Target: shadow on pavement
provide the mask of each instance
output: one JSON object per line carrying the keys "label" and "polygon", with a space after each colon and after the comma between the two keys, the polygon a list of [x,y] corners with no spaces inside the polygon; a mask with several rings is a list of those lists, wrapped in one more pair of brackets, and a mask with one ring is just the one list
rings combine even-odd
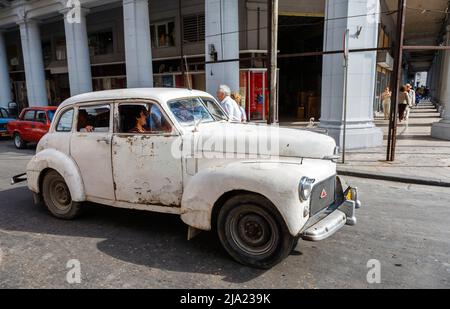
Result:
{"label": "shadow on pavement", "polygon": [[222,248],[217,236],[212,232],[203,232],[189,242],[187,238],[187,227],[178,216],[141,211],[114,208],[88,203],[85,213],[79,219],[72,221],[59,220],[50,216],[46,210],[33,204],[31,194],[26,187],[19,187],[0,192],[0,230],[53,235],[96,238],[103,239],[97,243],[97,248],[102,252],[116,259],[135,264],[172,271],[209,274],[222,276],[224,281],[235,283],[244,283],[261,275],[266,271],[243,266],[233,261]]}
{"label": "shadow on pavement", "polygon": [[26,148],[24,149],[17,149],[14,145],[14,143],[12,139],[8,137],[0,137],[1,146],[0,149],[0,153],[4,153],[11,152],[20,155],[28,155],[33,154],[35,153],[37,144],[27,144]]}

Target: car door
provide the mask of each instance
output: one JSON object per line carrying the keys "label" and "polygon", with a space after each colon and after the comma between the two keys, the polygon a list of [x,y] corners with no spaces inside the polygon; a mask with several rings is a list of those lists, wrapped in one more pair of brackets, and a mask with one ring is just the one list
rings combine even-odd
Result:
{"label": "car door", "polygon": [[[176,129],[158,104],[151,102],[127,101],[116,104],[115,118],[117,123],[112,142],[112,158],[116,200],[132,203],[167,206],[180,206],[182,194],[182,159],[172,154],[172,148],[180,139]],[[147,120],[146,133],[137,133],[134,127],[137,114],[135,110],[143,107],[147,113]]]}
{"label": "car door", "polygon": [[33,126],[35,119],[35,115],[36,111],[31,109],[32,110],[25,110],[21,121],[18,122],[18,128],[17,128],[23,140],[28,141],[32,141],[33,132],[31,131],[34,129]]}
{"label": "car door", "polygon": [[79,167],[83,181],[85,190],[88,200],[102,202],[98,199],[111,200],[115,200],[112,174],[111,153],[112,123],[112,119],[111,104],[105,102],[93,105],[82,105],[76,108],[76,125],[74,128],[74,132],[71,137],[70,150],[71,155]]}
{"label": "car door", "polygon": [[32,125],[31,141],[34,142],[38,142],[47,132],[47,120],[46,111],[44,110],[37,110],[36,112],[35,121]]}

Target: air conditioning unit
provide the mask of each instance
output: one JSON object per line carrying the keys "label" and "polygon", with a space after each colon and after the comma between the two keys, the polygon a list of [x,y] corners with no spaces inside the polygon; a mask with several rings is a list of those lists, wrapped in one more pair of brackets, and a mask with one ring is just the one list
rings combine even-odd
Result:
{"label": "air conditioning unit", "polygon": [[392,71],[394,66],[394,59],[390,54],[388,51],[382,51],[378,53],[377,60],[377,64],[382,67],[388,70]]}

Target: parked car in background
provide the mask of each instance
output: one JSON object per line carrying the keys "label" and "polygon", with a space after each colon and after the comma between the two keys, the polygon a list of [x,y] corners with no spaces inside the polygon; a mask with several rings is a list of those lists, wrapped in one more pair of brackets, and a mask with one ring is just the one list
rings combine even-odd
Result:
{"label": "parked car in background", "polygon": [[8,123],[7,128],[9,134],[13,137],[14,145],[19,149],[24,148],[28,142],[37,143],[48,132],[57,107],[53,106],[48,106],[46,107],[37,107],[27,108],[22,111],[18,119]]}
{"label": "parked car in background", "polygon": [[15,119],[11,117],[10,116],[8,112],[5,108],[0,108],[0,137],[9,136],[11,136],[10,135],[7,129],[7,125],[10,121],[14,121]]}

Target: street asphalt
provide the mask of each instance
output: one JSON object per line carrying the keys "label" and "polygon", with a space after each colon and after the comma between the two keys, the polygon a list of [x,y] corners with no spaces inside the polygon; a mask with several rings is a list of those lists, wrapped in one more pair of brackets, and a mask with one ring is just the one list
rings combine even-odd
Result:
{"label": "street asphalt", "polygon": [[[347,181],[360,189],[363,206],[357,212],[358,222],[354,227],[346,226],[333,236],[320,242],[301,241],[289,257],[272,269],[264,271],[242,266],[227,256],[213,232],[203,232],[191,241],[186,240],[187,228],[177,216],[111,208],[103,206],[88,204],[84,215],[76,221],[62,221],[49,216],[47,211],[34,205],[26,184],[11,186],[8,181],[11,176],[22,172],[35,149],[15,150],[11,140],[3,139],[0,143],[0,288],[250,288],[450,288],[450,188],[417,185],[358,178],[346,177]],[[381,268],[380,283],[369,284],[367,280],[368,260],[379,260]],[[66,279],[71,267],[67,262],[74,259],[80,262],[81,283],[68,283]]]}

